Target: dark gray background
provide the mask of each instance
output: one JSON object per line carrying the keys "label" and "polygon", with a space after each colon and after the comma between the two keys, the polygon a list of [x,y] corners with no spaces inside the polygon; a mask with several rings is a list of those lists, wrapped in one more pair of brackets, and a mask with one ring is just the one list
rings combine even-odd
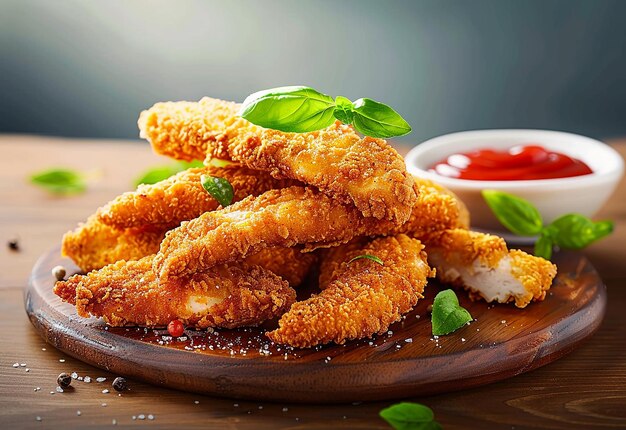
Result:
{"label": "dark gray background", "polygon": [[374,98],[395,107],[415,129],[405,140],[416,142],[447,132],[479,128],[526,127],[567,130],[602,138],[626,134],[626,1],[514,1],[504,0],[360,1],[151,1],[147,0],[69,1],[0,0],[0,131],[93,137],[137,137],[136,118],[141,110],[160,100],[196,100],[205,95],[240,101],[253,91],[283,85],[304,84],[333,95]]}

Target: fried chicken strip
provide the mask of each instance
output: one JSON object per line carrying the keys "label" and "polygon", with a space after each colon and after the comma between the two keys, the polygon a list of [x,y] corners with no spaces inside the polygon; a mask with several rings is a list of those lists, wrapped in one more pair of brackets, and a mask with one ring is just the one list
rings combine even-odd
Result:
{"label": "fried chicken strip", "polygon": [[120,260],[135,260],[154,253],[158,252],[160,244],[165,235],[165,230],[148,231],[142,228],[116,229],[101,222],[96,215],[91,215],[86,222],[80,224],[75,230],[67,233],[63,236],[61,251],[62,255],[70,258],[85,272],[98,269]]}
{"label": "fried chicken strip", "polygon": [[556,274],[556,266],[545,259],[533,256],[519,250],[508,250],[505,242],[501,237],[460,229],[440,231],[424,239],[429,262],[436,269],[437,277],[440,281],[464,288],[469,291],[473,299],[481,298],[488,302],[495,301],[501,303],[514,302],[518,308],[526,307],[530,302],[543,300]]}
{"label": "fried chicken strip", "polygon": [[178,226],[183,221],[193,219],[205,212],[217,209],[221,205],[202,187],[201,180],[202,175],[224,178],[232,185],[234,192],[234,203],[251,195],[258,195],[270,189],[281,188],[294,185],[295,181],[275,179],[265,172],[255,171],[236,165],[229,165],[224,167],[209,166],[201,168],[191,168],[155,184],[139,186],[136,191],[124,193],[97,211],[99,220],[108,225],[120,229],[153,225],[165,231]]}
{"label": "fried chicken strip", "polygon": [[417,198],[417,191],[412,177],[407,172],[403,158],[384,140],[367,137],[361,138],[348,126],[337,123],[325,129],[308,133],[287,133],[259,127],[235,115],[238,104],[204,97],[199,103],[181,102],[158,103],[148,110],[141,113],[138,123],[142,137],[148,139],[156,152],[182,159],[196,158],[203,150],[208,157],[228,158],[254,169],[269,171],[275,178],[291,178],[314,186],[343,204],[353,203],[366,217],[390,220],[399,226],[407,221]]}
{"label": "fried chicken strip", "polygon": [[[266,334],[273,342],[304,348],[332,342],[340,344],[352,339],[358,339],[386,332],[391,324],[399,320],[401,316],[413,308],[422,295],[428,277],[434,275],[426,261],[426,255],[420,242],[405,235],[400,234],[395,236],[375,239],[364,245],[349,247],[348,251],[327,254],[326,258],[333,259],[340,269],[327,286],[321,293],[301,302],[297,302],[279,319],[279,328]],[[383,261],[384,266],[368,259],[359,259],[349,263],[350,259],[358,255],[375,255]]]}
{"label": "fried chicken strip", "polygon": [[287,281],[291,287],[296,287],[301,284],[317,260],[317,256],[313,253],[303,253],[300,247],[285,248],[285,247],[264,248],[260,252],[247,256],[244,261],[249,265],[257,265],[279,276]]}
{"label": "fried chicken strip", "polygon": [[281,315],[295,301],[295,292],[286,282],[270,272],[256,266],[240,265],[218,266],[205,273],[197,273],[176,285],[164,286],[159,284],[152,269],[153,256],[148,256],[136,261],[121,261],[85,275],[74,275],[67,280],[57,282],[53,291],[65,301],[74,304],[81,317],[100,316],[111,326],[136,325],[150,327],[166,326],[171,320],[180,319],[185,326],[203,329],[210,327],[233,328],[243,326],[257,325],[268,319]]}
{"label": "fried chicken strip", "polygon": [[364,218],[358,210],[351,205],[340,204],[329,197],[312,188],[294,186],[279,190],[271,190],[257,197],[251,197],[220,210],[206,213],[195,219],[184,223],[167,234],[155,259],[155,270],[161,281],[166,283],[173,278],[183,277],[216,265],[240,260],[263,249],[276,246],[287,247],[303,244],[305,251],[342,244],[358,236],[383,234],[391,228],[391,223],[371,218]]}

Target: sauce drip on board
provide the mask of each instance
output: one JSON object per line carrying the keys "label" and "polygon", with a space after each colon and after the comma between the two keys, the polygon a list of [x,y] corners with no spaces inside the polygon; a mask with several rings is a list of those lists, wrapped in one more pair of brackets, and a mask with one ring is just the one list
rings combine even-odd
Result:
{"label": "sauce drip on board", "polygon": [[518,145],[503,151],[485,148],[465,153],[456,153],[430,167],[430,171],[442,176],[461,179],[476,180],[530,180],[574,177],[594,173],[584,162],[561,153],[555,152],[534,144],[532,145]]}

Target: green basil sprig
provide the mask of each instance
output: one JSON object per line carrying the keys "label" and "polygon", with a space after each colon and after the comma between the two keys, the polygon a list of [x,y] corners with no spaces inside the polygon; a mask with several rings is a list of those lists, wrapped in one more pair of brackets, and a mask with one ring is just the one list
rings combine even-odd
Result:
{"label": "green basil sprig", "polygon": [[449,289],[439,292],[435,297],[432,308],[432,315],[431,319],[432,325],[432,333],[437,336],[452,333],[465,325],[473,319],[470,313],[460,305],[457,297],[453,290]]}
{"label": "green basil sprig", "polygon": [[202,167],[203,163],[197,159],[191,162],[180,161],[176,163],[151,167],[134,180],[135,187],[141,184],[154,184],[162,181],[184,170],[195,167]]}
{"label": "green basil sprig", "polygon": [[348,261],[348,265],[349,264],[356,260],[361,259],[368,259],[373,261],[381,265],[384,265],[384,262],[379,257],[372,255],[362,254],[364,255],[359,255],[354,257]]}
{"label": "green basil sprig", "polygon": [[204,189],[224,207],[226,207],[231,204],[234,197],[234,193],[232,185],[226,179],[207,175],[201,175],[201,182]]}
{"label": "green basil sprig", "polygon": [[556,219],[548,225],[544,225],[540,213],[531,203],[524,199],[504,192],[492,190],[482,190],[483,197],[499,221],[508,229],[518,235],[530,236],[539,235],[533,251],[535,255],[547,259],[551,258],[554,245],[566,249],[581,249],[610,234],[614,227],[613,222],[607,220],[595,222],[580,214],[566,214]]}
{"label": "green basil sprig", "polygon": [[387,138],[405,135],[411,132],[411,127],[396,111],[386,105],[368,98],[361,98],[353,102],[342,96],[332,97],[305,86],[291,86],[271,89],[258,92],[247,97],[242,105],[239,115],[245,119],[259,126],[286,132],[292,132],[301,133],[315,131],[329,126],[337,119],[345,124],[352,124],[356,130],[365,135],[378,138]]}
{"label": "green basil sprig", "polygon": [[442,430],[441,425],[434,420],[434,412],[428,407],[418,403],[406,402],[402,402],[393,405],[380,411],[379,415],[390,424],[393,429],[400,430]]}
{"label": "green basil sprig", "polygon": [[30,176],[31,183],[41,187],[54,194],[77,194],[85,191],[86,189],[85,175],[79,172],[69,169],[55,168],[35,173]]}

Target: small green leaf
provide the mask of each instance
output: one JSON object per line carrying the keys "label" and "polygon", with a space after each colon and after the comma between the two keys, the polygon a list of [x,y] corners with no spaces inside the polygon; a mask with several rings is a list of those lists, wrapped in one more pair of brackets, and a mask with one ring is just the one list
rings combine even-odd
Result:
{"label": "small green leaf", "polygon": [[483,190],[482,194],[487,204],[491,209],[499,221],[509,230],[518,235],[532,236],[540,233],[543,225],[542,217],[538,211],[531,203],[526,200],[508,193],[494,190]]}
{"label": "small green leaf", "polygon": [[363,254],[365,255],[360,255],[356,256],[347,262],[349,264],[356,260],[363,259],[368,259],[373,261],[381,265],[384,265],[384,263],[379,257],[372,255],[367,255]]}
{"label": "small green leaf", "polygon": [[390,107],[384,104],[368,98],[362,98],[354,102],[353,109],[354,118],[353,123],[356,130],[365,135],[378,138],[386,138],[406,135],[412,131],[410,125],[394,110]]}
{"label": "small green leaf", "polygon": [[547,260],[551,259],[553,248],[553,244],[552,239],[547,232],[542,231],[541,235],[539,237],[535,243],[534,248],[534,256],[541,257]]}
{"label": "small green leaf", "polygon": [[439,292],[435,297],[432,310],[432,331],[433,335],[445,335],[453,332],[460,328],[472,320],[472,317],[468,311],[459,305],[458,299],[453,290],[450,289]]}
{"label": "small green leaf", "polygon": [[234,193],[232,185],[226,179],[207,175],[201,175],[201,181],[203,188],[223,206],[226,207],[231,204],[234,197]]}
{"label": "small green leaf", "polygon": [[351,101],[345,97],[341,96],[337,96],[335,100],[336,107],[333,113],[334,117],[340,121],[345,124],[352,124],[354,117],[353,111],[354,107]]}
{"label": "small green leaf", "polygon": [[30,178],[31,183],[41,187],[54,194],[75,194],[85,191],[86,187],[83,175],[81,173],[67,169],[50,169],[33,174]]}
{"label": "small green leaf", "polygon": [[440,430],[441,426],[434,420],[434,412],[428,407],[418,403],[406,402],[402,402],[390,406],[380,411],[379,415],[392,426],[395,430]]}
{"label": "small green leaf", "polygon": [[613,221],[603,221],[595,222],[584,216],[579,214],[568,214],[560,217],[555,220],[550,224],[550,228],[554,230],[553,237],[554,243],[563,248],[570,249],[581,249],[587,246],[593,242],[610,234],[613,230]]}
{"label": "small green leaf", "polygon": [[134,182],[135,186],[142,184],[154,184],[160,182],[181,171],[180,165],[175,164],[170,165],[156,166],[143,172]]}
{"label": "small green leaf", "polygon": [[171,164],[151,167],[151,168],[143,172],[139,177],[135,179],[134,183],[135,187],[144,184],[148,185],[160,182],[182,171],[192,168],[204,167],[202,162],[198,160],[194,160],[190,162],[181,161]]}
{"label": "small green leaf", "polygon": [[301,86],[292,86],[290,87],[282,87],[261,91],[253,94],[246,98],[240,110],[239,115],[254,124],[267,128],[288,132],[295,132],[300,133],[313,131],[328,127],[334,122],[333,115],[335,103],[332,97],[318,92],[312,88]]}

